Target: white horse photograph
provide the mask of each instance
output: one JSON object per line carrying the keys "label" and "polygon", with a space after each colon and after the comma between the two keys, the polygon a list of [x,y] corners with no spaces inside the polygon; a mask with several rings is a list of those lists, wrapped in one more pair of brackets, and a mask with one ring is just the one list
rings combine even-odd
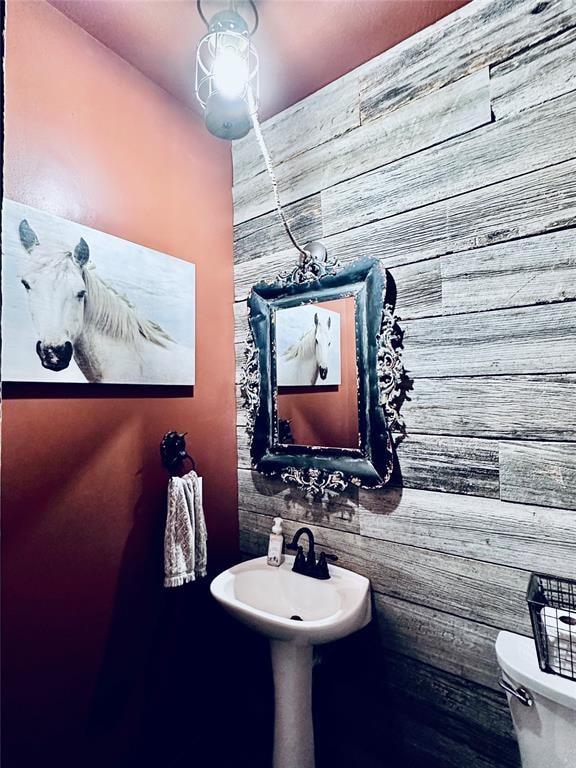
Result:
{"label": "white horse photograph", "polygon": [[324,386],[339,385],[341,381],[340,336],[340,313],[323,308],[320,304],[307,304],[276,311],[277,386]]}
{"label": "white horse photograph", "polygon": [[187,262],[9,200],[4,200],[2,235],[3,267],[2,273],[3,323],[2,378],[6,381],[193,385],[195,377],[195,266]]}

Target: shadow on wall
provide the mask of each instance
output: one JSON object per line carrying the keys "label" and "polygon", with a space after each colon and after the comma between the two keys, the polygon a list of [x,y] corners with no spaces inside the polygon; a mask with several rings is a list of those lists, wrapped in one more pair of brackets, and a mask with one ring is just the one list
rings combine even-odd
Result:
{"label": "shadow on wall", "polygon": [[402,725],[386,685],[386,662],[381,648],[376,624],[372,622],[368,627],[346,638],[319,648],[320,663],[314,668],[314,714],[317,768],[409,768],[402,756]]}
{"label": "shadow on wall", "polygon": [[[267,642],[226,615],[209,594],[210,577],[169,590],[163,587],[163,540],[165,515],[150,514],[150,508],[164,509],[163,483],[158,477],[158,467],[153,470],[142,468],[138,474],[143,485],[142,493],[134,509],[134,523],[124,549],[109,634],[89,718],[86,753],[79,762],[88,767],[181,768],[185,764],[219,767],[238,765],[240,745],[250,744],[250,755],[241,763],[258,768],[269,768],[271,761],[273,718],[273,689]],[[152,495],[158,496],[158,504],[149,504]]]}
{"label": "shadow on wall", "polygon": [[165,385],[167,386],[153,385],[99,384],[86,383],[79,386],[75,384],[47,383],[3,382],[2,387],[6,399],[19,400],[30,400],[57,399],[61,400],[74,399],[102,400],[109,399],[127,399],[152,397],[189,398],[194,397],[194,386]]}
{"label": "shadow on wall", "polygon": [[163,603],[162,620],[153,639],[152,664],[147,674],[148,684],[143,698],[138,744],[124,765],[178,768],[187,765],[222,767],[240,765],[268,768],[271,764],[273,721],[273,701],[272,678],[267,642],[223,613],[209,594],[208,581],[204,581],[165,591]]}
{"label": "shadow on wall", "polygon": [[[159,491],[162,486],[157,473],[148,468],[139,470],[137,475],[142,486],[142,492],[133,510],[133,525],[126,541],[119,571],[113,613],[107,641],[88,722],[88,744],[94,764],[127,759],[129,750],[138,742],[139,714],[147,685],[146,669],[153,661],[155,636],[162,619],[162,596],[163,538],[164,516],[154,513],[164,507]],[[157,503],[150,505],[150,499],[157,496]]]}
{"label": "shadow on wall", "polygon": [[320,501],[313,501],[307,498],[301,490],[293,486],[287,484],[279,478],[265,476],[253,470],[251,474],[255,490],[261,496],[275,496],[282,495],[286,506],[286,516],[290,517],[291,510],[297,515],[296,519],[302,519],[303,507],[307,510],[303,519],[319,526],[327,522],[335,515],[351,525],[356,518],[358,501],[358,489],[350,484],[343,493],[332,495]]}
{"label": "shadow on wall", "polygon": [[[251,474],[254,488],[258,495],[265,496],[282,496],[285,503],[286,517],[290,518],[292,512],[296,519],[308,522],[320,526],[325,525],[336,519],[342,520],[351,529],[357,521],[359,498],[359,489],[353,485],[349,485],[344,492],[331,494],[320,501],[309,500],[300,489],[286,483],[278,478],[266,476],[253,470]],[[384,496],[381,496],[382,504],[379,512],[385,515],[392,514],[401,502],[403,491],[403,481],[401,465],[394,450],[394,468]]]}

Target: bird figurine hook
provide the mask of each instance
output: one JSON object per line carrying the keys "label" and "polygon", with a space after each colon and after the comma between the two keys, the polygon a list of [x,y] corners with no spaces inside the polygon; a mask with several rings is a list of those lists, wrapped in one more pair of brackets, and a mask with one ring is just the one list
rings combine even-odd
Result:
{"label": "bird figurine hook", "polygon": [[163,465],[171,475],[176,475],[185,459],[187,459],[192,463],[192,469],[195,469],[195,463],[191,456],[187,453],[185,437],[186,433],[182,433],[175,431],[169,431],[163,437],[160,444],[160,452]]}

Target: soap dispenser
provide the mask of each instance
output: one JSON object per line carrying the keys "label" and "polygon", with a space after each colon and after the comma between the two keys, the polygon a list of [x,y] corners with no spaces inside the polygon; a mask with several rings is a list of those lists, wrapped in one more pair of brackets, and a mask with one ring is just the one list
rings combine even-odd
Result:
{"label": "soap dispenser", "polygon": [[268,565],[279,567],[284,560],[283,548],[284,544],[284,538],[282,530],[282,518],[276,517],[274,520],[274,524],[270,535],[267,559]]}

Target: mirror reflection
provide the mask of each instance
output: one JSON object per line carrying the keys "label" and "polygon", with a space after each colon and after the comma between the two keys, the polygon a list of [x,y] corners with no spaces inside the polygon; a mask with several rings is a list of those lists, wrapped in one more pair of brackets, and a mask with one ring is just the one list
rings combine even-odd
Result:
{"label": "mirror reflection", "polygon": [[337,448],[359,448],[359,440],[355,312],[354,296],[327,301],[309,303],[275,310],[275,352],[278,443]]}

